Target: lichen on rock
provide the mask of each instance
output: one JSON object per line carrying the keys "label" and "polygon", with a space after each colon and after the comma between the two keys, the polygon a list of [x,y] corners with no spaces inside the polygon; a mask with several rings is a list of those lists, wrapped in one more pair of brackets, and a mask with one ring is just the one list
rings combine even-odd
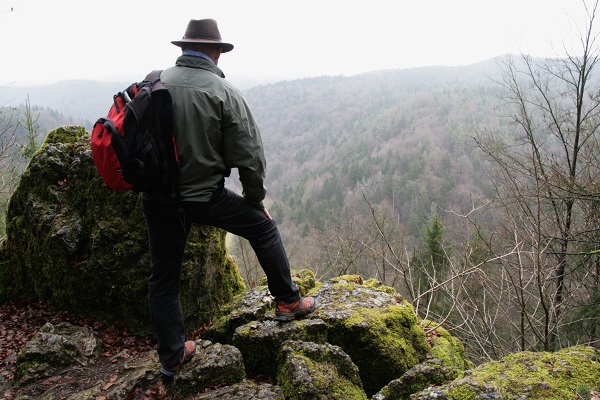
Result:
{"label": "lichen on rock", "polygon": [[197,352],[190,362],[184,366],[175,378],[174,387],[174,393],[181,398],[197,393],[203,392],[206,388],[211,387],[236,384],[242,382],[245,377],[244,365],[243,358],[239,350],[232,346],[201,340],[197,342]]}
{"label": "lichen on rock", "polygon": [[[0,251],[1,264],[0,293],[9,298],[27,297],[37,299],[56,310],[75,312],[79,315],[100,320],[125,322],[131,330],[137,333],[151,333],[152,329],[147,303],[147,281],[149,274],[149,254],[146,225],[141,210],[141,195],[133,191],[115,192],[106,187],[95,167],[91,154],[89,135],[82,126],[64,126],[51,131],[31,160],[10,200],[7,215],[7,236]],[[225,232],[216,228],[194,227],[190,234],[184,260],[181,287],[182,308],[187,327],[191,329],[202,323],[208,322],[221,306],[246,289],[236,265],[225,246]]]}
{"label": "lichen on rock", "polygon": [[427,343],[425,334],[419,323],[413,307],[406,301],[382,291],[344,280],[337,280],[325,284],[319,294],[323,308],[319,313],[319,317],[324,320],[328,327],[328,342],[341,347],[349,355],[359,368],[366,395],[372,395],[393,379],[400,377],[408,369],[424,360],[430,348]]}
{"label": "lichen on rock", "polygon": [[591,347],[577,346],[553,352],[531,352],[527,351],[511,354],[499,360],[487,362],[467,372],[461,377],[436,388],[427,389],[417,394],[414,398],[420,400],[447,398],[452,400],[490,398],[516,399],[557,400],[574,398],[578,396],[589,395],[590,391],[598,388],[600,381],[600,351]]}
{"label": "lichen on rock", "polygon": [[[245,358],[247,371],[270,375],[276,367],[275,356],[280,351],[283,340],[290,339],[321,343],[325,342],[340,347],[358,367],[366,395],[372,395],[391,381],[400,377],[403,373],[432,355],[432,347],[428,344],[425,332],[411,305],[396,294],[374,280],[363,280],[362,276],[348,275],[322,283],[315,283],[315,287],[306,291],[317,297],[318,309],[304,319],[287,323],[272,322],[274,304],[265,287],[258,287],[239,297],[230,306],[226,306],[214,325],[206,332],[205,338],[233,344],[240,349]],[[437,335],[441,337],[435,342],[436,356],[447,360],[448,367],[460,368],[468,364],[464,359],[464,347],[440,327]]]}
{"label": "lichen on rock", "polygon": [[298,340],[317,343],[325,343],[327,339],[327,327],[323,321],[318,319],[303,319],[287,323],[283,323],[271,320],[261,321],[254,321],[237,328],[234,334],[232,344],[238,348],[244,356],[245,365],[248,372],[270,376],[275,376],[277,372],[277,359],[283,343],[287,340]]}
{"label": "lichen on rock", "polygon": [[32,340],[28,341],[17,357],[17,368],[14,380],[21,385],[57,374],[74,365],[83,366],[93,363],[100,350],[100,342],[89,328],[74,326],[68,323],[53,325],[47,322]]}
{"label": "lichen on rock", "polygon": [[437,386],[453,380],[462,375],[463,371],[454,366],[446,366],[443,359],[428,359],[422,363],[414,366],[397,379],[393,380],[372,397],[372,400],[409,400],[411,395],[420,391],[430,386]]}
{"label": "lichen on rock", "polygon": [[367,400],[366,395],[362,388],[362,383],[356,366],[344,351],[340,348],[327,343],[323,344],[292,340],[284,342],[281,350],[278,377],[278,381],[285,398],[290,400],[321,399]]}
{"label": "lichen on rock", "polygon": [[462,370],[473,368],[473,364],[466,358],[464,345],[458,338],[453,336],[445,329],[439,323],[427,320],[423,320],[420,324],[425,331],[431,348],[430,352],[432,357],[441,359],[444,365],[448,367],[456,367]]}

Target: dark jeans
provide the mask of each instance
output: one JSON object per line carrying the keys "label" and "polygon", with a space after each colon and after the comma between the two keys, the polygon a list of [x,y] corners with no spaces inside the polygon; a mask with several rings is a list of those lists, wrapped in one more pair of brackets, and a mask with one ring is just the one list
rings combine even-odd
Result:
{"label": "dark jeans", "polygon": [[181,204],[182,211],[178,211],[178,205],[174,203],[158,203],[151,200],[143,200],[142,207],[147,223],[151,257],[151,275],[149,279],[149,305],[157,337],[159,358],[162,365],[167,368],[175,366],[182,357],[185,339],[185,335],[179,295],[180,291],[179,283],[182,266],[182,260],[189,231],[193,223],[217,227],[247,239],[253,248],[266,275],[270,292],[277,301],[284,300],[291,302],[300,299],[299,291],[291,277],[289,264],[276,223],[268,218],[263,211],[252,205],[242,197],[226,189],[221,189],[213,195],[209,202],[185,202]]}

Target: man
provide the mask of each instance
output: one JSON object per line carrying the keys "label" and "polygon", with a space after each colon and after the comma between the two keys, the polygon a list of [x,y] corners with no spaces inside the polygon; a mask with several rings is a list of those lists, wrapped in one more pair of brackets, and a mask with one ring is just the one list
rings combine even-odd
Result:
{"label": "man", "polygon": [[[162,72],[161,80],[171,93],[176,126],[175,135],[180,163],[179,202],[175,193],[146,195],[142,204],[148,228],[151,257],[151,275],[149,279],[149,303],[157,337],[159,358],[163,376],[173,377],[183,363],[191,359],[196,350],[194,341],[186,341],[179,298],[179,283],[183,255],[189,231],[193,223],[218,227],[249,240],[267,277],[269,289],[276,302],[276,319],[286,321],[312,312],[316,306],[315,298],[300,296],[298,288],[291,278],[289,263],[276,225],[263,204],[266,192],[263,184],[265,177],[265,161],[260,133],[250,110],[240,92],[225,79],[223,73],[217,65],[220,55],[233,49],[233,44],[222,42],[215,19],[190,20],[183,39],[171,42],[182,49],[182,55],[176,60],[176,65]],[[244,196],[238,195],[224,188],[224,179],[229,176],[232,168],[238,168]]]}

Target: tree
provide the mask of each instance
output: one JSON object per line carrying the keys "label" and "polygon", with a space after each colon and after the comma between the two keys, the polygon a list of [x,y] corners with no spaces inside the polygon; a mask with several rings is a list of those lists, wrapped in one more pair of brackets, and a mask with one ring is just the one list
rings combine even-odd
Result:
{"label": "tree", "polygon": [[25,106],[25,116],[19,120],[19,124],[25,127],[26,134],[25,139],[25,143],[21,143],[22,149],[22,156],[27,160],[29,160],[37,150],[39,146],[37,139],[37,128],[38,130],[37,122],[39,115],[34,119],[31,111],[31,107],[28,95]]}
{"label": "tree", "polygon": [[[598,294],[598,284],[593,272],[598,255],[582,256],[598,248],[599,228],[597,223],[598,185],[598,139],[600,123],[600,87],[595,76],[600,54],[596,24],[598,0],[591,5],[584,3],[587,14],[584,29],[577,33],[580,47],[575,49],[564,48],[565,55],[539,60],[523,54],[518,60],[511,56],[498,60],[503,76],[498,82],[503,90],[503,109],[515,129],[508,134],[479,134],[478,144],[495,164],[498,210],[504,215],[503,236],[505,245],[495,244],[504,251],[510,246],[518,250],[502,261],[506,279],[513,289],[512,303],[520,317],[521,347],[551,350],[582,339],[570,336],[575,307],[588,306]],[[587,288],[593,288],[591,296]]]}
{"label": "tree", "polygon": [[228,248],[233,257],[234,258],[246,285],[250,288],[253,288],[260,284],[261,280],[264,276],[264,272],[261,267],[255,253],[250,244],[245,238],[231,234],[227,234],[227,242]]}
{"label": "tree", "polygon": [[425,258],[424,262],[425,262],[434,266],[441,270],[447,263],[447,256],[444,247],[444,236],[445,230],[436,208],[436,204],[432,204],[432,209],[428,224],[424,228],[423,239]]}
{"label": "tree", "polygon": [[17,124],[15,122],[15,113],[16,109],[4,107],[0,108],[0,171],[2,171],[0,175],[0,236],[4,237],[5,233],[5,216],[9,198],[16,183],[16,177],[18,173],[18,161],[13,153],[13,148],[17,142],[16,137]]}
{"label": "tree", "polygon": [[437,207],[434,202],[431,206],[431,210],[428,222],[423,228],[422,239],[422,247],[412,260],[413,274],[416,286],[419,288],[419,292],[423,292],[425,302],[430,310],[437,314],[443,314],[443,307],[441,303],[441,290],[435,289],[438,284],[446,279],[449,265],[448,250],[449,246],[444,241],[445,228],[437,211]]}

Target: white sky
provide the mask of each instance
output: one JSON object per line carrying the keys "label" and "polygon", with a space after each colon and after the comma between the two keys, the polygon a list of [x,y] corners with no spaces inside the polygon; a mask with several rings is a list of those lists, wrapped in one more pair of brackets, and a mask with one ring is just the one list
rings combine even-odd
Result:
{"label": "white sky", "polygon": [[116,77],[142,78],[149,70],[167,68],[173,64],[180,51],[171,41],[181,38],[190,19],[216,18],[223,40],[235,44],[234,50],[221,56],[219,65],[234,83],[236,77],[287,79],[325,75],[351,75],[374,70],[439,65],[466,65],[508,53],[526,53],[536,56],[563,54],[563,43],[573,37],[576,23],[581,27],[585,22],[582,0],[308,0],[300,1],[278,0],[172,0],[166,1],[118,0],[0,0],[0,84],[59,81],[69,79],[108,79]]}

